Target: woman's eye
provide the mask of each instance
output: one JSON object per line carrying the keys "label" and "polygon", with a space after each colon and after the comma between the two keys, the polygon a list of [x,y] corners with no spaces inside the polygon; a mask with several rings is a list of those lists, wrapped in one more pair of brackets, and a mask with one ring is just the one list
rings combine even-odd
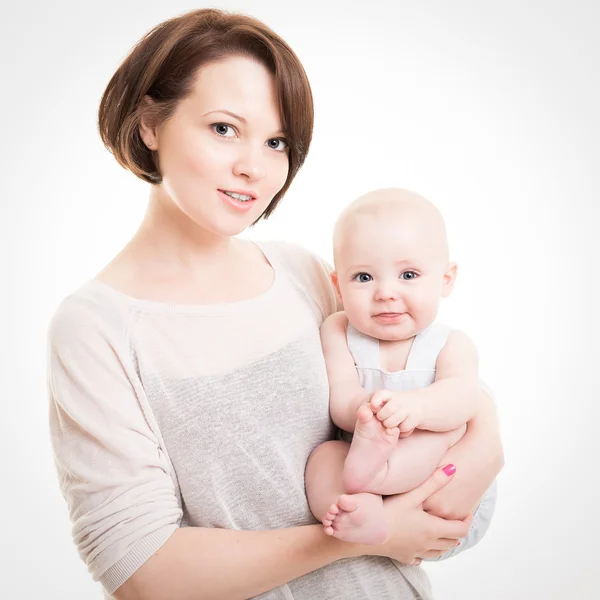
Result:
{"label": "woman's eye", "polygon": [[417,273],[413,271],[409,271],[402,273],[400,277],[404,280],[412,280],[418,277]]}
{"label": "woman's eye", "polygon": [[267,145],[272,149],[278,151],[284,151],[288,148],[288,144],[286,140],[279,138],[275,138],[267,141]]}
{"label": "woman's eye", "polygon": [[372,280],[372,276],[367,273],[358,273],[354,278],[355,280],[359,282],[364,283],[368,282]]}
{"label": "woman's eye", "polygon": [[235,137],[235,131],[233,127],[227,124],[223,123],[216,123],[211,125],[212,130],[217,134],[223,137]]}

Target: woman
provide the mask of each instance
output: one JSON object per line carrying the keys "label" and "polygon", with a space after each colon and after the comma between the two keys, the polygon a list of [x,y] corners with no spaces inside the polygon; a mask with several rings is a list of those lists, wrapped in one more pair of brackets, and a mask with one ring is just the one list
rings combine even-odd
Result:
{"label": "woman", "polygon": [[444,554],[469,532],[468,514],[501,467],[502,458],[491,400],[485,396],[489,411],[446,456],[459,469],[452,486],[440,490],[452,478],[441,470],[415,491],[385,501],[393,531],[386,545],[364,547],[327,537],[311,515],[304,493],[304,468],[311,450],[334,435],[329,417],[326,374],[319,339],[319,325],[336,307],[325,264],[303,249],[281,243],[254,244],[234,236],[273,212],[302,164],[310,144],[313,120],[312,97],[303,68],[284,41],[255,19],[202,9],[161,24],[141,40],[110,80],[99,109],[101,138],[122,165],[152,184],[147,212],[135,236],[101,273],[63,301],[50,326],[51,435],[62,492],[69,505],[75,543],[94,578],[103,584],[107,598],[128,599],[266,598],[428,598],[428,580],[419,567],[407,564]]}

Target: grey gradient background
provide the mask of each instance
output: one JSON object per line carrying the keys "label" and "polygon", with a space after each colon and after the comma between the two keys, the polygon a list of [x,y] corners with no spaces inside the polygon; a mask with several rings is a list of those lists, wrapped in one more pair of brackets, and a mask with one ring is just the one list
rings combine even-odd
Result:
{"label": "grey gradient background", "polygon": [[[446,216],[453,258],[459,262],[459,277],[454,295],[443,303],[441,319],[468,332],[480,348],[482,374],[497,395],[506,455],[496,518],[486,539],[474,549],[448,562],[428,566],[438,600],[599,598],[597,571],[599,441],[598,315],[599,209],[600,4],[593,2],[475,2],[386,2],[374,0],[351,7],[347,2],[219,2],[217,6],[247,12],[265,21],[290,43],[304,63],[313,87],[316,109],[314,142],[308,159],[286,199],[270,221],[246,234],[252,238],[293,240],[331,259],[330,233],[335,216],[349,200],[371,188],[394,185],[415,189],[435,202]],[[47,323],[62,297],[96,274],[133,234],[143,214],[148,186],[120,168],[100,143],[95,120],[99,98],[115,68],[138,38],[160,21],[200,5],[145,0],[114,2],[3,3],[0,26],[2,199],[0,203],[0,265],[2,269],[1,419],[2,485],[1,594],[2,598],[59,600],[101,599],[100,586],[92,581],[71,540],[66,505],[59,492],[48,440],[45,372]]]}

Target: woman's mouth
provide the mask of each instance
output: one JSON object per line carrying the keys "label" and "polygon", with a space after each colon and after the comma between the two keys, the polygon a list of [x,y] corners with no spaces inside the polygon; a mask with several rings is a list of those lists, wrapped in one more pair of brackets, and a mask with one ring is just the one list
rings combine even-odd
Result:
{"label": "woman's mouth", "polygon": [[246,211],[251,209],[256,200],[256,196],[253,194],[227,190],[223,190],[219,189],[218,192],[221,198],[231,206],[241,211]]}
{"label": "woman's mouth", "polygon": [[244,202],[245,202],[254,198],[250,195],[242,194],[225,190],[222,192],[233,198]]}

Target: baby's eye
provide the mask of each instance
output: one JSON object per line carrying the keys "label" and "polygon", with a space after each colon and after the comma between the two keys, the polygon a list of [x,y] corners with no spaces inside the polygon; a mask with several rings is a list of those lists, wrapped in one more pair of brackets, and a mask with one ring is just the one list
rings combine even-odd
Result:
{"label": "baby's eye", "polygon": [[288,144],[286,140],[282,138],[273,138],[266,142],[268,146],[272,149],[276,151],[283,152],[288,148]]}
{"label": "baby's eye", "polygon": [[367,273],[358,273],[358,274],[354,276],[354,280],[358,281],[359,282],[364,283],[368,282],[372,280],[372,276]]}
{"label": "baby's eye", "polygon": [[[212,130],[217,134],[222,137],[235,137],[235,131],[233,127],[225,123],[216,123],[211,125]],[[232,132],[229,136],[228,133],[230,131]]]}
{"label": "baby's eye", "polygon": [[405,271],[407,272],[403,272],[400,276],[403,280],[412,280],[418,277],[418,274],[414,271]]}

